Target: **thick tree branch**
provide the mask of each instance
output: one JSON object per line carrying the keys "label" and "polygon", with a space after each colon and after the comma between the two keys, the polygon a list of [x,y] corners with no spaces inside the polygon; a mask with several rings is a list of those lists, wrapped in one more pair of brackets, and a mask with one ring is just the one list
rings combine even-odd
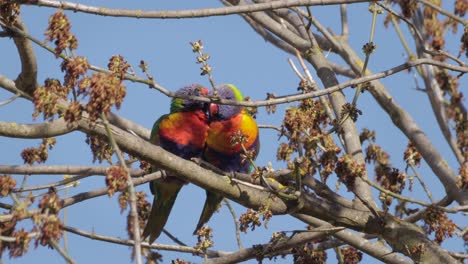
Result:
{"label": "thick tree branch", "polygon": [[456,173],[449,167],[447,162],[434,146],[431,141],[417,125],[408,112],[404,110],[380,83],[374,83],[373,84],[375,88],[369,90],[380,105],[390,116],[393,122],[414,144],[434,173],[442,183],[448,195],[454,198],[456,201],[462,205],[468,204],[468,192],[459,189],[456,184]]}
{"label": "thick tree branch", "polygon": [[[37,64],[35,55],[30,41],[22,36],[13,35],[13,39],[18,51],[20,57],[21,63],[21,72],[18,76],[15,82],[18,89],[23,91],[30,95],[34,92],[37,87]],[[26,27],[22,21],[20,17],[18,17],[14,25],[21,30],[27,33]]]}
{"label": "thick tree branch", "polygon": [[[203,188],[220,194],[245,206],[256,209],[263,205],[270,199],[269,208],[273,214],[284,214],[294,210],[300,214],[313,215],[336,225],[348,227],[358,231],[363,231],[367,233],[380,235],[398,252],[408,254],[407,249],[413,245],[423,244],[427,248],[432,250],[424,251],[423,258],[429,258],[439,259],[444,263],[450,263],[454,261],[449,254],[442,252],[440,248],[427,238],[420,228],[413,224],[404,222],[388,214],[383,214],[376,219],[370,211],[362,211],[338,205],[303,193],[298,202],[288,202],[272,197],[270,193],[243,185],[232,185],[226,178],[200,167],[194,163],[183,159],[128,133],[117,128],[112,128],[113,134],[117,143],[130,154],[145,159],[184,180],[195,184]],[[89,122],[83,120],[79,122],[80,128],[88,133],[96,133],[102,135],[107,132],[100,123],[89,127]]]}
{"label": "thick tree branch", "polygon": [[[447,193],[459,203],[462,205],[468,204],[468,192],[459,190],[456,184],[456,175],[452,169],[448,167],[447,162],[440,154],[431,142],[431,141],[417,125],[408,112],[403,109],[380,82],[373,80],[370,92],[379,104],[388,114],[391,118],[393,122],[408,138],[414,144],[429,166],[445,187]],[[357,65],[362,65],[362,61],[356,54],[352,48],[344,41],[339,42],[342,57],[352,68],[357,76],[360,74],[360,67]]]}
{"label": "thick tree branch", "polygon": [[77,126],[76,124],[70,124],[66,122],[63,118],[59,118],[52,121],[38,124],[21,124],[4,122],[0,121],[0,136],[19,138],[37,139],[38,138],[54,137],[66,134],[76,130]]}

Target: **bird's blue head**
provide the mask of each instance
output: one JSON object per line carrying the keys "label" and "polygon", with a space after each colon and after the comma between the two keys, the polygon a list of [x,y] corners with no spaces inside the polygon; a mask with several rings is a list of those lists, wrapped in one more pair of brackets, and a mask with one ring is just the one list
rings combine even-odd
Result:
{"label": "bird's blue head", "polygon": [[[243,110],[243,106],[226,105],[222,104],[211,103],[209,107],[210,117],[213,120],[225,120],[230,118],[238,114]],[[218,95],[221,99],[241,101],[245,100],[242,94],[237,88],[237,87],[232,84],[225,84],[217,86]],[[213,92],[210,92],[209,95],[213,96]]]}
{"label": "bird's blue head", "polygon": [[[208,103],[197,101],[187,99],[183,98],[174,97],[172,100],[170,109],[171,113],[177,112],[181,112],[199,110],[206,110],[208,106]],[[201,85],[197,84],[192,84],[181,88],[175,92],[175,96],[208,96],[209,90]]]}

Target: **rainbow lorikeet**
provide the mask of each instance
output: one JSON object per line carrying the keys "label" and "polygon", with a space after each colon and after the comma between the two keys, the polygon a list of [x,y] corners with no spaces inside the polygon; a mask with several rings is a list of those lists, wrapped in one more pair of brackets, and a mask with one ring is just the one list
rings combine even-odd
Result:
{"label": "rainbow lorikeet", "polygon": [[[160,146],[166,150],[185,159],[190,159],[194,157],[201,158],[204,148],[207,136],[208,126],[208,120],[207,116],[208,104],[181,98],[174,98],[171,103],[170,113],[162,116],[155,122],[151,133],[150,140],[152,143]],[[149,244],[158,238],[167,221],[177,195],[185,182],[171,175],[168,175],[150,183],[150,189],[154,196],[154,200],[148,221],[142,235],[142,240],[149,236]],[[176,96],[204,96],[208,94],[208,90],[200,85],[192,84],[176,91]]]}
{"label": "rainbow lorikeet", "polygon": [[[245,110],[243,106],[221,105],[211,103],[210,106],[210,112],[208,132],[206,142],[206,146],[203,157],[209,163],[226,172],[235,172],[246,173],[250,172],[252,165],[249,159],[245,159],[245,152],[240,144],[236,144],[231,141],[237,135],[241,134],[245,136],[246,140],[243,145],[247,151],[255,150],[252,159],[256,158],[260,147],[259,138],[259,132],[256,122]],[[221,195],[206,190],[207,197],[199,221],[195,230],[194,234],[208,221],[219,206],[223,198]],[[230,100],[243,101],[244,99],[240,91],[233,84],[225,84],[217,87],[220,98]]]}

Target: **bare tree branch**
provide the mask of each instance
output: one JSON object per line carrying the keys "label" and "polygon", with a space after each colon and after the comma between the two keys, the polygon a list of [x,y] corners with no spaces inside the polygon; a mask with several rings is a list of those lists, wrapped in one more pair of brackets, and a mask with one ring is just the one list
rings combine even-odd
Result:
{"label": "bare tree branch", "polygon": [[[68,226],[64,226],[62,230],[81,236],[89,238],[93,240],[97,240],[117,244],[131,246],[135,244],[133,240],[128,240],[111,237],[88,232],[72,227]],[[174,251],[183,253],[200,254],[197,250],[192,247],[184,246],[167,245],[161,244],[149,244],[146,242],[142,242],[141,247],[161,250]],[[210,257],[218,257],[223,256],[230,253],[230,252],[207,250],[206,254]]]}
{"label": "bare tree branch", "polygon": [[[0,173],[5,174],[24,174],[33,175],[37,174],[58,175],[72,174],[85,176],[96,175],[106,175],[106,172],[109,166],[91,166],[69,165],[33,165],[35,166],[27,165],[0,165]],[[130,169],[130,175],[133,177],[141,177],[146,173],[140,169]]]}
{"label": "bare tree branch", "polygon": [[70,124],[66,122],[63,118],[59,118],[52,121],[47,122],[38,124],[21,124],[4,122],[0,121],[0,136],[12,137],[17,138],[22,138],[35,139],[40,138],[53,137],[63,135],[71,132],[77,129],[77,124]]}
{"label": "bare tree branch", "polygon": [[259,4],[251,4],[244,6],[214,8],[210,8],[194,10],[160,11],[131,10],[125,9],[114,9],[102,7],[84,5],[77,3],[62,1],[59,2],[51,0],[37,0],[33,2],[24,0],[20,1],[15,1],[23,4],[49,7],[66,10],[70,10],[74,12],[80,12],[105,16],[138,18],[167,19],[193,18],[215,16],[222,16],[234,14],[247,13],[262,11],[288,7],[299,6],[328,5],[332,5],[344,3],[352,4],[353,3],[367,2],[369,0],[293,0],[275,1]]}
{"label": "bare tree branch", "polygon": [[[18,51],[20,57],[21,63],[21,72],[15,81],[17,88],[25,92],[30,95],[34,92],[37,87],[37,64],[35,54],[30,41],[22,36],[13,35],[13,39]],[[26,27],[19,17],[18,17],[15,23],[15,26],[25,32],[27,32]]]}
{"label": "bare tree branch", "polygon": [[259,258],[259,256],[268,257],[274,256],[279,251],[281,251],[295,247],[305,243],[306,242],[315,240],[319,240],[326,236],[333,234],[343,229],[344,228],[331,228],[330,229],[331,225],[327,225],[319,227],[313,229],[302,232],[294,233],[291,236],[282,238],[279,239],[266,244],[255,245],[254,247],[242,249],[236,252],[217,258],[210,260],[205,262],[206,264],[237,263],[251,259],[255,258]]}

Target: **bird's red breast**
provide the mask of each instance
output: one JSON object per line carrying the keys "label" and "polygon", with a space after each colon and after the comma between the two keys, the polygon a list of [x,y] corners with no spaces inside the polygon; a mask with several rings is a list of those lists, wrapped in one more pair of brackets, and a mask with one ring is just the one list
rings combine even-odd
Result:
{"label": "bird's red breast", "polygon": [[201,149],[204,147],[207,134],[207,119],[205,114],[201,111],[192,111],[190,112],[179,112],[168,115],[168,117],[161,121],[159,129],[159,137],[164,137],[165,139],[173,141],[175,143],[182,145],[191,145]]}

